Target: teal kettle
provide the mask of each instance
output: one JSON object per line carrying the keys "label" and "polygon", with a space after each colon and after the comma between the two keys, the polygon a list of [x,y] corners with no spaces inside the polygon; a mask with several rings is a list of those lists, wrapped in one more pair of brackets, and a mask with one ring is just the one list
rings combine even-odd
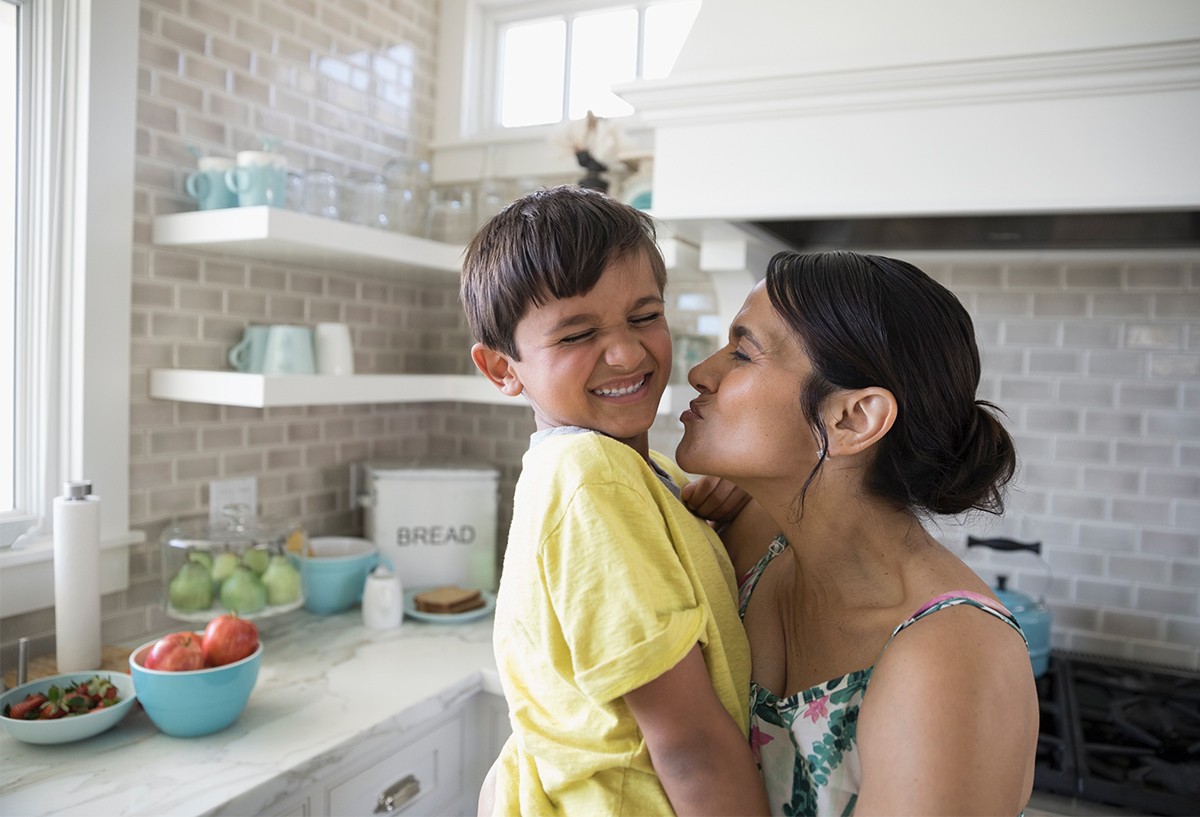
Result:
{"label": "teal kettle", "polygon": [[[1052,616],[1044,601],[1007,588],[1009,576],[1005,574],[997,574],[994,591],[998,599],[1014,616],[1026,636],[1034,677],[1041,677],[1048,671],[1049,665]],[[1035,555],[1045,570],[1049,584],[1049,565],[1041,558],[1041,542],[1023,542],[1002,538],[980,538],[968,536],[967,547],[985,547],[1000,551],[1014,552],[1027,551]]]}

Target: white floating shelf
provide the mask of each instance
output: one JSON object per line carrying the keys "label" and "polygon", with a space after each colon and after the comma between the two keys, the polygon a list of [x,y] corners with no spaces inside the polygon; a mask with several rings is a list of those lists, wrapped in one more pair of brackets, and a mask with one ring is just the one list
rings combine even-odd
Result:
{"label": "white floating shelf", "polygon": [[477,375],[402,374],[396,375],[267,375],[220,371],[169,369],[156,369],[150,371],[150,396],[161,399],[234,406],[263,407],[376,403],[442,402],[446,401],[511,405],[526,405],[525,401],[502,395],[487,379]]}
{"label": "white floating shelf", "polygon": [[415,272],[459,274],[463,247],[386,230],[382,230],[278,208],[256,206],[178,213],[158,217],[154,220],[152,240],[155,245],[193,248],[276,262],[283,262],[335,270],[410,275]]}
{"label": "white floating shelf", "polygon": [[[527,406],[525,399],[505,396],[481,375],[402,374],[394,375],[268,375],[206,370],[155,369],[150,372],[150,396],[157,399],[258,408],[315,405],[457,402],[511,406]],[[678,415],[692,394],[688,387],[668,387],[660,404],[659,413]]]}

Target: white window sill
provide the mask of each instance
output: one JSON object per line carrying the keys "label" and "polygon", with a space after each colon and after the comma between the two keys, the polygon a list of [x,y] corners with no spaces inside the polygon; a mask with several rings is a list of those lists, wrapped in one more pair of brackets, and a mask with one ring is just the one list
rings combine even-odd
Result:
{"label": "white window sill", "polygon": [[[53,542],[49,536],[24,543],[19,547],[0,550],[0,618],[52,607],[54,602]],[[130,531],[122,535],[104,538],[101,543],[100,576],[100,589],[102,594],[116,592],[127,589],[129,585],[129,546],[145,542],[145,534],[140,531]]]}

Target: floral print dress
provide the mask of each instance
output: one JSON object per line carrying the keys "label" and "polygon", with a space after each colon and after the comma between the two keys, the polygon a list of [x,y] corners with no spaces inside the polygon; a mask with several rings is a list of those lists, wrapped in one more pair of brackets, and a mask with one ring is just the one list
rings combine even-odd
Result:
{"label": "floral print dress", "polygon": [[[861,780],[856,734],[858,714],[874,667],[868,667],[781,699],[752,682],[751,697],[750,741],[764,779],[772,814],[835,817],[853,814]],[[934,598],[893,630],[891,638],[917,621],[940,610],[964,603],[1002,619],[1020,633],[1020,627],[1009,611],[990,598],[966,591],[957,591]],[[769,562],[789,546],[782,535],[773,541],[767,554],[742,579],[739,585],[739,612],[744,615],[751,593]]]}

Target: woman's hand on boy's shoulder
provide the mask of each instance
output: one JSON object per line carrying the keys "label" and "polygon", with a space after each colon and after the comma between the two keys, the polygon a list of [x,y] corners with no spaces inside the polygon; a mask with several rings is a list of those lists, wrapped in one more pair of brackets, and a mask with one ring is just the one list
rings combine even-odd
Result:
{"label": "woman's hand on boy's shoulder", "polygon": [[682,486],[681,499],[691,512],[718,527],[728,524],[736,518],[750,500],[750,495],[731,482],[718,477],[702,476]]}

